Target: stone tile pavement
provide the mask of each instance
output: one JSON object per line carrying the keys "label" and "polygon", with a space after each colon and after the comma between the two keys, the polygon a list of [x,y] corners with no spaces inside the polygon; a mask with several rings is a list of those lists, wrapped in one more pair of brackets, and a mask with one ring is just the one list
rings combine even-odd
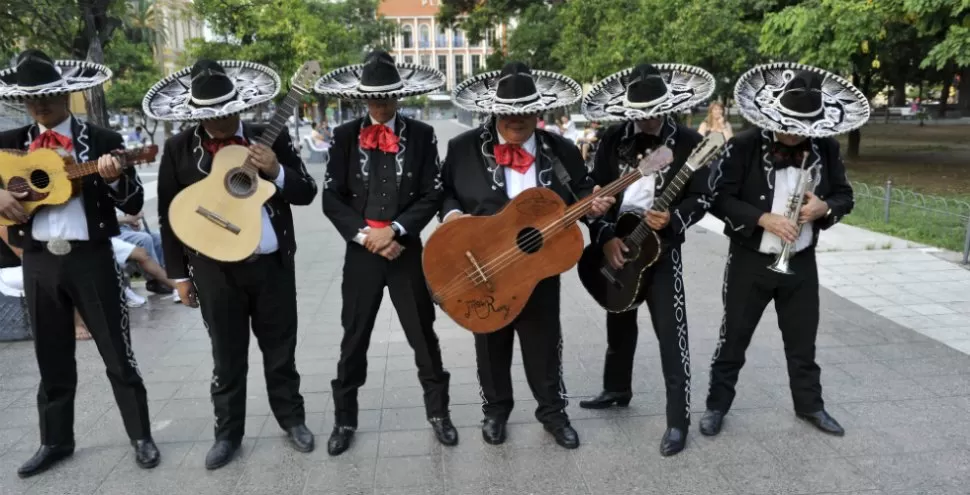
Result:
{"label": "stone tile pavement", "polygon": [[[136,468],[96,349],[91,342],[79,342],[75,457],[42,476],[18,480],[15,468],[34,451],[37,441],[35,393],[38,378],[31,343],[0,344],[0,494],[31,494],[548,494],[610,493],[764,495],[837,493],[879,495],[966,494],[970,485],[970,357],[823,288],[819,354],[828,408],[849,431],[844,439],[824,436],[794,418],[788,391],[784,355],[774,313],[769,310],[751,345],[736,404],[721,435],[712,441],[692,429],[686,452],[665,460],[657,452],[664,426],[664,395],[656,342],[644,310],[635,373],[635,398],[628,409],[591,412],[578,408],[578,399],[598,392],[604,353],[605,317],[581,288],[574,271],[563,276],[564,378],[571,396],[569,412],[584,444],[573,452],[557,447],[532,417],[534,405],[517,355],[514,374],[517,404],[505,446],[486,446],[477,427],[481,418],[471,335],[442,316],[437,325],[446,365],[452,374],[452,413],[462,439],[456,448],[438,446],[425,422],[413,358],[390,304],[382,308],[369,353],[368,381],[361,393],[361,429],[351,450],[336,459],[328,457],[322,445],[333,423],[328,381],[334,376],[339,342],[341,242],[316,205],[295,210],[299,232],[298,275],[301,340],[297,355],[310,428],[318,434],[318,450],[308,455],[291,451],[269,412],[258,349],[251,349],[246,437],[240,458],[220,471],[206,472],[202,459],[211,442],[212,410],[207,396],[211,367],[208,339],[197,312],[155,298],[150,307],[132,311],[134,348],[148,388],[154,433],[164,456],[160,467],[148,472]],[[695,410],[700,415],[721,313],[720,290],[727,240],[704,229],[692,230],[685,251]],[[447,123],[437,123],[442,144],[461,129]],[[320,179],[323,171],[318,164],[310,169]]]}

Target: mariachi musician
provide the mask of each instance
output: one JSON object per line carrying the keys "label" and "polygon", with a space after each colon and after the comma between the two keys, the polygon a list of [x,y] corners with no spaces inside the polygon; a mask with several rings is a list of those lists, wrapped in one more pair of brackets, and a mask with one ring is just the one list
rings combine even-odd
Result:
{"label": "mariachi musician", "polygon": [[412,64],[396,64],[388,53],[378,50],[368,55],[364,63],[338,69],[318,80],[315,91],[333,97],[367,101],[368,115],[335,128],[322,199],[324,212],[347,242],[342,285],[343,307],[341,317],[344,332],[336,377],[332,382],[335,422],[328,444],[328,454],[339,455],[349,447],[358,423],[357,390],[366,383],[367,351],[385,286],[398,313],[404,333],[414,353],[424,397],[427,418],[439,443],[450,446],[458,443],[458,433],[451,420],[449,410],[449,374],[443,367],[438,338],[434,330],[435,311],[421,267],[422,252],[421,231],[435,217],[441,196],[437,142],[433,127],[397,113],[397,102],[401,98],[432,92],[444,84],[444,76],[436,69]]}
{"label": "mariachi musician", "polygon": [[108,153],[125,148],[120,134],[75,118],[70,112],[70,94],[103,85],[112,75],[105,66],[82,61],[54,60],[38,50],[27,50],[17,57],[15,67],[0,72],[0,99],[22,100],[35,123],[0,134],[0,149],[32,151],[42,148],[60,149],[80,162],[98,160],[98,174],[81,179],[80,194],[61,205],[43,207],[30,219],[17,201],[18,191],[0,190],[0,215],[20,224],[9,229],[11,243],[23,250],[24,283],[41,380],[37,396],[41,447],[17,472],[22,478],[41,473],[74,452],[74,401],[77,385],[74,313],[75,307],[86,322],[106,366],[107,372],[126,430],[135,451],[134,460],[141,468],[153,468],[161,458],[152,438],[146,392],[131,346],[128,312],[121,271],[113,256],[111,238],[120,234],[115,208],[133,215],[141,211],[145,194],[133,167],[122,171],[120,163]]}
{"label": "mariachi musician", "polygon": [[[499,71],[480,74],[458,85],[454,91],[454,102],[463,109],[492,116],[480,127],[466,132],[450,141],[442,173],[444,196],[442,219],[447,222],[465,215],[483,216],[497,214],[514,196],[531,187],[548,187],[560,195],[568,205],[594,192],[594,186],[576,146],[560,136],[536,129],[538,116],[551,110],[567,107],[581,98],[581,86],[567,77],[547,71],[531,71],[525,64],[512,62]],[[560,446],[571,449],[579,446],[579,439],[566,414],[566,392],[562,375],[562,340],[560,320],[560,278],[556,275],[539,282],[520,316],[509,326],[489,334],[474,334],[484,417],[482,432],[486,443],[502,444],[506,437],[506,425],[514,405],[510,370],[515,332],[518,332],[527,380],[538,403],[535,415]],[[591,216],[600,216],[614,203],[612,197],[594,199]]]}
{"label": "mariachi musician", "polygon": [[[643,64],[614,74],[595,86],[584,100],[583,111],[590,121],[622,121],[606,131],[594,161],[592,175],[597,185],[604,186],[636,167],[636,156],[645,154],[662,145],[673,150],[674,162],[657,173],[640,179],[621,194],[617,206],[591,226],[592,243],[603,248],[607,263],[617,269],[623,266],[628,249],[621,238],[616,237],[614,227],[618,215],[630,212],[642,215],[648,226],[660,235],[664,248],[656,262],[641,276],[653,327],[658,340],[666,393],[667,429],[661,441],[660,451],[665,457],[684,450],[690,419],[690,356],[681,246],[688,228],[703,217],[710,204],[706,168],[697,169],[686,185],[671,184],[702,137],[697,132],[675,120],[674,116],[707,100],[714,91],[714,77],[702,69],[682,64]],[[632,397],[632,373],[638,333],[637,308],[622,313],[607,312],[607,347],[602,391],[596,398],[579,402],[582,408],[599,409],[628,404]],[[653,209],[655,200],[669,187],[682,187],[680,196],[664,212]]]}
{"label": "mariachi musician", "polygon": [[[294,260],[296,245],[290,205],[308,205],[316,195],[317,187],[285,131],[281,133],[271,147],[254,142],[267,126],[243,123],[239,114],[271,100],[280,90],[280,79],[270,68],[249,62],[199,60],[192,66],[166,77],[150,89],[142,104],[146,115],[156,120],[179,122],[198,122],[166,141],[159,169],[158,215],[168,276],[176,281],[183,305],[199,307],[211,341],[214,366],[210,392],[215,412],[214,443],[205,458],[206,469],[217,469],[230,462],[244,435],[250,327],[261,351],[270,407],[280,427],[286,432],[290,445],[299,452],[308,452],[314,449],[314,436],[305,424],[304,400],[299,391],[300,377],[295,365],[297,338],[297,311]],[[275,184],[276,192],[261,209],[262,234],[254,254],[237,264],[211,260],[184,245],[173,232],[168,208],[179,191],[205,178],[210,172],[214,155],[229,144],[250,146],[250,162],[259,169],[260,177]]]}
{"label": "mariachi musician", "polygon": [[[819,284],[815,252],[820,230],[831,227],[853,209],[853,195],[835,136],[863,126],[871,115],[867,98],[845,79],[817,68],[791,63],[775,63],[756,67],[741,76],[735,88],[735,99],[743,117],[757,127],[741,132],[727,144],[721,165],[711,170],[710,185],[715,196],[712,212],[725,222],[725,234],[731,239],[724,279],[724,314],[711,368],[710,389],[699,430],[706,435],[718,435],[735,396],[735,387],[752,335],[768,303],[774,300],[786,355],[791,392],[796,416],[826,433],[841,436],[845,430],[824,409],[819,367],[814,357],[819,318]],[[804,195],[796,193],[804,185]],[[790,250],[790,258],[781,253]]]}

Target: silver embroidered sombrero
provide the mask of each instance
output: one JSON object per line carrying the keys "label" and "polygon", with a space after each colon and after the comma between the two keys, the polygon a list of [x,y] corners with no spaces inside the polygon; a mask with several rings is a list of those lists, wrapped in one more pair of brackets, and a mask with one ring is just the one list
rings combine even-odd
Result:
{"label": "silver embroidered sombrero", "polygon": [[510,62],[500,71],[493,71],[477,75],[459,84],[453,91],[453,103],[459,107],[472,112],[495,115],[527,115],[536,114],[573,104],[583,96],[581,86],[575,81],[563,75],[552,72],[538,70],[534,71],[521,62]]}
{"label": "silver embroidered sombrero", "polygon": [[795,63],[773,63],[755,67],[741,76],[735,87],[735,100],[743,117],[758,127],[771,131],[808,137],[826,137],[847,133],[864,125],[870,117],[870,105],[864,94],[843,78],[822,69]]}
{"label": "silver embroidered sombrero", "polygon": [[0,71],[0,100],[19,100],[44,97],[78,92],[102,85],[112,77],[112,71],[103,65],[77,60],[53,60],[40,50],[26,50],[17,57],[14,67]]}
{"label": "silver embroidered sombrero", "polygon": [[375,51],[367,56],[364,63],[339,68],[321,77],[314,86],[314,91],[323,95],[344,99],[398,99],[433,92],[445,84],[445,77],[441,72],[433,68],[414,64],[396,64],[390,55],[383,51]]}
{"label": "silver embroidered sombrero", "polygon": [[274,70],[262,65],[243,61],[222,61],[200,60],[192,67],[183,69],[161,80],[150,89],[142,101],[143,111],[149,118],[164,121],[197,121],[217,119],[240,113],[269,101],[280,92],[281,80]]}
{"label": "silver embroidered sombrero", "polygon": [[681,112],[704,102],[713,94],[715,87],[714,77],[706,71],[697,67],[681,64],[642,64],[613,74],[594,86],[582,101],[582,112],[589,120],[601,122],[643,120]]}

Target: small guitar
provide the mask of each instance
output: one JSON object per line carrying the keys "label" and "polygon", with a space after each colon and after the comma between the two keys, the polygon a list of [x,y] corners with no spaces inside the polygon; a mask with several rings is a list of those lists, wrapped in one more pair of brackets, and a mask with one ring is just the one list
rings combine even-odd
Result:
{"label": "small guitar", "polygon": [[[237,262],[251,256],[258,246],[261,234],[261,208],[276,192],[276,186],[259,176],[259,169],[249,161],[249,149],[245,146],[231,145],[223,148],[213,157],[210,173],[206,178],[180,191],[173,199],[168,212],[171,229],[183,244],[211,259],[226,262]],[[268,127],[255,141],[270,148],[286,126],[286,122],[303,96],[309,93],[320,73],[320,64],[314,60],[304,64],[291,81],[291,89],[278,107]]]}
{"label": "small guitar", "polygon": [[[0,187],[14,193],[27,193],[27,197],[19,200],[28,215],[32,215],[40,206],[65,204],[79,189],[75,181],[86,176],[98,173],[97,160],[77,164],[70,155],[63,156],[53,149],[39,149],[28,153],[17,150],[0,150]],[[113,153],[126,167],[154,161],[158,153],[158,148],[155,144],[141,148]],[[0,226],[14,226],[15,221],[0,217]]]}
{"label": "small guitar", "polygon": [[[579,262],[577,271],[584,287],[603,308],[611,312],[625,312],[637,306],[646,298],[641,286],[644,272],[658,260],[663,248],[660,236],[647,225],[640,213],[627,212],[618,217],[614,231],[630,251],[626,252],[627,263],[619,270],[614,269],[606,259],[601,245],[592,244],[586,247]],[[709,164],[718,154],[725,141],[721,133],[711,133],[699,144],[651,208],[656,211],[666,211],[678,197],[695,171]]]}
{"label": "small guitar", "polygon": [[423,268],[433,299],[458,324],[475,333],[490,333],[509,325],[521,312],[537,284],[543,279],[565,272],[577,263],[585,241],[576,221],[588,214],[594,198],[614,196],[639,179],[660,170],[672,161],[671,149],[661,147],[640,161],[638,168],[567,208],[562,199],[551,189],[540,187],[527,189],[515,197],[497,215],[478,217],[463,217],[441,225],[428,240],[423,255]]}

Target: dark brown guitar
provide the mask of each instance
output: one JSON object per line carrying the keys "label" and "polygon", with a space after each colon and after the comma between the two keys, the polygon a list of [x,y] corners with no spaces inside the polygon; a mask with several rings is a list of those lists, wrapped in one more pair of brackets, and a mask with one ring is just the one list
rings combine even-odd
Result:
{"label": "dark brown guitar", "polygon": [[460,218],[441,225],[428,240],[423,253],[423,269],[434,301],[461,326],[475,333],[490,333],[507,326],[519,315],[537,284],[543,279],[565,272],[576,264],[582,252],[583,237],[577,221],[589,213],[594,197],[614,196],[636,181],[661,169],[672,161],[672,151],[662,146],[640,161],[638,168],[568,208],[558,194],[547,188],[530,188],[519,194],[496,215]]}
{"label": "dark brown guitar", "polygon": [[[641,214],[629,212],[618,217],[614,231],[629,250],[626,255],[627,263],[618,270],[613,268],[605,258],[602,245],[592,244],[586,247],[578,264],[578,272],[581,282],[593,298],[606,310],[612,312],[625,312],[639,305],[645,297],[641,282],[647,269],[654,264],[661,254],[663,247],[660,236],[647,225]],[[710,133],[697,147],[651,208],[656,211],[666,211],[675,200],[680,197],[683,188],[695,171],[707,165],[718,153],[725,141],[721,133]]]}

